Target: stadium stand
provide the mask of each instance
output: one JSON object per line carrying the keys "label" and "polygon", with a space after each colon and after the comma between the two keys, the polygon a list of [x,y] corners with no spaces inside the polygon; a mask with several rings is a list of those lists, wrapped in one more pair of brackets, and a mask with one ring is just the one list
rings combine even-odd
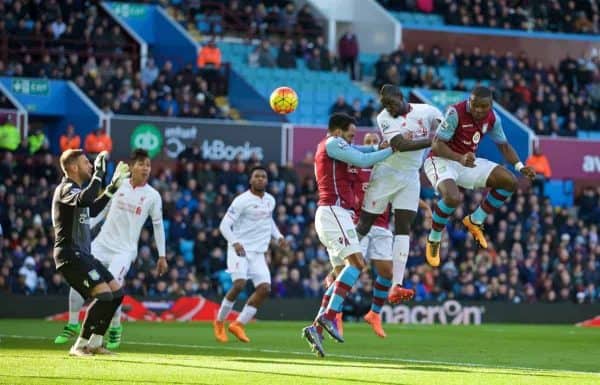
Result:
{"label": "stadium stand", "polygon": [[45,3],[41,11],[33,1],[17,1],[11,4],[0,2],[0,31],[6,30],[6,34],[0,33],[0,58],[0,75],[55,78],[74,81],[104,112],[118,114],[134,114],[210,118],[224,118],[228,116],[220,106],[226,105],[226,100],[218,97],[227,94],[227,78],[222,77],[210,83],[198,73],[192,63],[175,73],[170,62],[158,69],[151,57],[144,68],[139,68],[139,57],[138,46],[116,22],[100,7],[94,5],[86,6],[78,2],[52,0]]}
{"label": "stadium stand", "polygon": [[[388,55],[381,55],[373,65],[374,87],[379,87],[386,82],[409,88],[416,87],[435,89],[449,89],[465,91],[478,84],[489,86],[494,90],[495,99],[539,135],[577,136],[579,131],[588,132],[600,132],[600,117],[598,113],[600,106],[600,54],[594,51],[583,57],[577,58],[566,56],[560,62],[558,68],[546,67],[539,61],[533,62],[524,54],[515,57],[511,51],[499,56],[494,50],[484,52],[476,47],[470,52],[465,52],[458,46],[451,52],[442,52],[442,48],[434,47],[428,53],[420,44],[414,52],[408,52],[401,47]],[[368,57],[362,66],[367,66],[373,59]]]}
{"label": "stadium stand", "polygon": [[[551,302],[566,301],[585,303],[600,301],[600,278],[598,228],[600,221],[600,188],[586,188],[572,207],[552,206],[548,199],[523,190],[518,192],[507,206],[486,221],[486,231],[491,237],[492,248],[477,252],[472,239],[458,223],[466,210],[473,210],[482,193],[467,194],[465,205],[456,211],[442,250],[444,262],[440,269],[430,269],[423,260],[426,232],[421,218],[417,218],[405,284],[417,291],[416,300],[475,299],[514,302]],[[126,290],[131,294],[165,297],[198,294],[213,298],[223,294],[232,284],[225,270],[225,244],[217,229],[220,219],[233,197],[247,186],[246,170],[254,163],[237,161],[212,164],[194,158],[180,159],[177,168],[165,168],[158,171],[152,181],[163,197],[170,271],[166,277],[157,278],[154,268],[155,258],[150,228],[143,229],[139,245],[139,256],[127,277]],[[42,154],[31,157],[18,152],[3,152],[0,160],[0,291],[31,295],[64,294],[68,289],[60,275],[55,272],[51,257],[52,233],[50,213],[50,193],[58,181],[59,175],[53,155]],[[316,297],[322,294],[322,280],[329,270],[328,256],[318,241],[313,225],[316,197],[315,183],[312,177],[301,178],[291,165],[281,166],[271,163],[268,167],[270,179],[269,190],[278,202],[275,217],[277,224],[290,243],[290,249],[273,249],[268,253],[273,279],[272,295],[278,297]],[[370,302],[369,274],[365,273],[354,299]]]}
{"label": "stadium stand", "polygon": [[531,31],[541,31],[586,34],[600,34],[599,6],[597,1],[559,1],[561,0],[523,2],[521,1],[511,2],[456,0],[415,1],[395,0],[377,0],[385,7],[401,22],[411,27],[438,25],[453,25],[488,28],[496,28]]}

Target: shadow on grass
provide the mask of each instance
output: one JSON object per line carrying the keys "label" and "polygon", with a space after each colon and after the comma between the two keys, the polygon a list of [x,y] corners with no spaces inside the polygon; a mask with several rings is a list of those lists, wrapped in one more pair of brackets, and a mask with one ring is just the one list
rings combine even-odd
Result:
{"label": "shadow on grass", "polygon": [[503,371],[489,370],[494,368],[477,367],[473,367],[469,369],[459,369],[449,368],[445,365],[436,366],[428,365],[419,366],[419,365],[393,364],[387,366],[381,365],[355,365],[350,363],[330,362],[317,361],[313,362],[304,362],[279,360],[275,361],[267,359],[262,359],[258,358],[248,359],[241,358],[239,359],[228,359],[231,361],[245,363],[269,363],[271,364],[280,362],[287,365],[304,366],[337,367],[344,367],[389,370],[404,370],[447,373],[475,373],[480,369],[486,369],[485,374],[509,375],[516,376],[534,376],[560,378],[576,378],[575,376],[563,375],[533,371],[529,373],[519,373],[511,370]]}
{"label": "shadow on grass", "polygon": [[[90,383],[90,381],[94,381],[94,379],[88,377],[64,376],[45,376],[23,375],[10,375],[0,374],[0,379],[4,378],[23,379],[30,379],[58,381],[72,381],[77,381],[81,383]],[[102,383],[132,383],[132,379],[111,379],[105,377],[96,379]],[[168,380],[168,384],[183,384],[212,385],[214,384],[187,380],[184,382]],[[133,383],[156,384],[166,384],[165,380],[151,380],[145,379],[141,381],[133,381]]]}
{"label": "shadow on grass", "polygon": [[[398,382],[370,381],[365,379],[351,378],[340,376],[324,376],[304,374],[275,372],[264,370],[238,369],[236,368],[220,368],[212,366],[179,364],[161,362],[160,366],[168,366],[178,368],[202,369],[227,372],[236,372],[241,374],[250,373],[263,375],[278,376],[294,378],[299,378],[315,380],[340,381],[348,383],[394,385],[402,385],[402,383]],[[116,362],[128,364],[156,365],[158,363],[154,362],[131,360],[122,360],[108,359],[101,361],[112,362]]]}

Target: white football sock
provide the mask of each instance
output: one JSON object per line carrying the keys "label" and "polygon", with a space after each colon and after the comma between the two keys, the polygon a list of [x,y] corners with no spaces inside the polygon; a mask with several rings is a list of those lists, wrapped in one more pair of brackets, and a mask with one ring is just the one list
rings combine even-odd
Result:
{"label": "white football sock", "polygon": [[234,302],[230,301],[225,297],[223,299],[220,307],[217,314],[217,321],[225,321],[228,315],[232,309],[234,304]]}
{"label": "white football sock", "polygon": [[257,311],[257,308],[246,304],[239,315],[237,319],[237,321],[243,324],[246,324],[253,318]]}
{"label": "white football sock", "polygon": [[111,321],[111,323],[110,327],[113,328],[119,327],[121,324],[121,306],[119,306],[115,312],[115,313]]}
{"label": "white football sock", "polygon": [[86,339],[81,336],[79,336],[76,341],[74,345],[75,348],[78,349],[84,348],[89,343],[88,339]]}
{"label": "white football sock", "polygon": [[72,287],[69,292],[69,324],[79,324],[79,315],[84,303],[83,297],[75,290]]}
{"label": "white football sock", "polygon": [[393,257],[393,276],[392,280],[394,285],[402,285],[404,275],[409,253],[410,246],[409,235],[394,235],[392,255]]}
{"label": "white football sock", "polygon": [[92,334],[88,342],[88,347],[91,348],[97,348],[101,346],[102,346],[103,338],[103,336],[101,335],[96,334]]}

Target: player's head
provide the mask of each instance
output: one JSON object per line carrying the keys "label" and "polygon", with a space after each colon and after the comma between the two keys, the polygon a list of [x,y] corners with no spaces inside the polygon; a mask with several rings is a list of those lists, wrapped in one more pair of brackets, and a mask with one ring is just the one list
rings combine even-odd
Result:
{"label": "player's head", "polygon": [[469,102],[470,113],[475,120],[478,121],[485,119],[488,115],[492,107],[493,103],[493,96],[491,91],[488,87],[479,86],[474,88],[470,95]]}
{"label": "player's head", "polygon": [[87,157],[81,149],[68,149],[62,153],[59,159],[60,166],[64,174],[71,179],[79,183],[83,183],[89,180],[92,176],[93,166]]}
{"label": "player's head", "polygon": [[255,166],[250,170],[249,175],[249,181],[252,191],[262,193],[265,191],[268,183],[268,179],[267,168],[260,166]]}
{"label": "player's head", "polygon": [[363,139],[363,144],[366,145],[370,145],[374,146],[375,145],[379,145],[380,141],[380,139],[377,133],[371,132],[370,132],[366,134]]}
{"label": "player's head", "polygon": [[386,84],[381,87],[380,93],[380,101],[383,107],[394,117],[396,117],[406,112],[407,108],[408,110],[407,104],[399,87],[391,84]]}
{"label": "player's head", "polygon": [[130,157],[130,164],[131,176],[133,183],[137,185],[146,183],[150,175],[151,169],[151,163],[149,155],[147,151],[143,149],[135,149],[132,153]]}
{"label": "player's head", "polygon": [[352,143],[357,130],[355,119],[350,116],[346,114],[342,113],[334,113],[329,117],[328,131],[330,135],[335,136],[341,137],[349,143]]}

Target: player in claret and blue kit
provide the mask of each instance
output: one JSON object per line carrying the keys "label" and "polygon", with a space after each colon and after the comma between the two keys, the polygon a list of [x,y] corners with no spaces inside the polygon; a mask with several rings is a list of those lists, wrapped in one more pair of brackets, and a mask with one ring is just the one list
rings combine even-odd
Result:
{"label": "player in claret and blue kit", "polygon": [[474,156],[483,135],[489,135],[495,143],[506,161],[513,165],[516,170],[530,179],[535,178],[535,171],[521,162],[517,154],[506,138],[500,118],[492,108],[493,100],[491,90],[485,87],[477,87],[472,92],[469,99],[449,107],[443,121],[437,130],[429,157],[425,160],[424,168],[428,178],[441,197],[435,206],[433,212],[433,225],[427,241],[426,254],[427,262],[433,266],[440,266],[440,245],[443,229],[460,202],[459,186],[468,189],[488,187],[490,191],[474,212],[463,218],[462,222],[474,238],[481,248],[487,248],[487,241],[483,229],[483,223],[487,215],[492,213],[509,199],[517,187],[517,181],[513,174],[504,167],[486,159]]}
{"label": "player in claret and blue kit", "polygon": [[303,329],[303,336],[320,356],[324,356],[320,334],[316,328],[320,326],[339,342],[344,341],[337,327],[336,318],[341,311],[344,300],[366,265],[362,253],[352,216],[356,208],[356,197],[353,188],[355,177],[351,174],[349,165],[360,167],[370,167],[390,156],[393,152],[389,147],[378,151],[372,146],[355,146],[351,145],[357,130],[353,118],[344,114],[333,114],[329,119],[328,134],[318,145],[315,157],[315,173],[319,195],[318,207],[315,216],[315,229],[320,241],[327,249],[332,266],[336,269],[336,281],[328,287],[324,295],[323,305],[319,311],[314,324]]}

